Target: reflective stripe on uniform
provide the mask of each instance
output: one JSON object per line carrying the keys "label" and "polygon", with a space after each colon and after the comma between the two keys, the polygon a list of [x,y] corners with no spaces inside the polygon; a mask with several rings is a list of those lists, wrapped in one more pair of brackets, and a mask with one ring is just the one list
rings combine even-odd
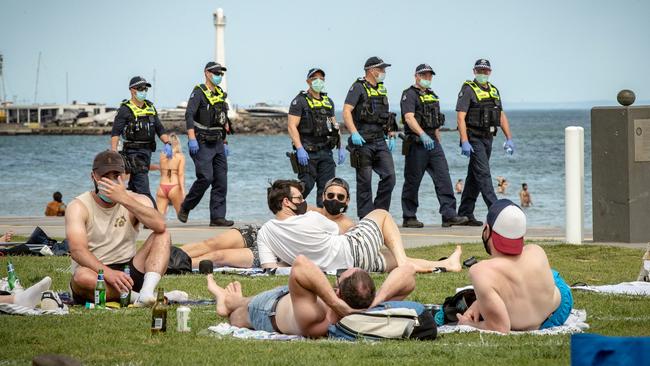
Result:
{"label": "reflective stripe on uniform", "polygon": [[223,102],[225,101],[224,97],[224,93],[217,87],[215,87],[215,91],[210,91],[205,84],[200,84],[196,86],[201,89],[210,104],[210,105],[214,105],[217,103]]}
{"label": "reflective stripe on uniform", "polygon": [[491,99],[499,100],[500,98],[497,89],[488,83],[490,90],[489,92],[482,90],[475,82],[471,81],[467,81],[463,83],[471,87],[475,94],[479,102],[484,100]]}
{"label": "reflective stripe on uniform", "polygon": [[145,102],[143,108],[141,108],[136,105],[130,100],[122,104],[126,105],[132,112],[136,120],[140,117],[147,116],[154,116],[157,114],[155,109],[152,104],[149,104]]}

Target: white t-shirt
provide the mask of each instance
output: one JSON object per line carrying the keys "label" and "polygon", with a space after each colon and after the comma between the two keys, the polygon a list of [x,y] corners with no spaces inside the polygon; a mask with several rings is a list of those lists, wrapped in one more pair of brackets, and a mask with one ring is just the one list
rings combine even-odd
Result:
{"label": "white t-shirt", "polygon": [[338,225],[321,214],[314,211],[310,211],[304,214],[291,217],[284,220],[271,219],[260,228],[257,238],[259,256],[261,264],[277,263],[278,259],[285,263],[292,264],[298,255],[304,255],[325,271],[331,271],[336,269],[353,267],[354,262],[349,244],[346,237],[340,234]]}

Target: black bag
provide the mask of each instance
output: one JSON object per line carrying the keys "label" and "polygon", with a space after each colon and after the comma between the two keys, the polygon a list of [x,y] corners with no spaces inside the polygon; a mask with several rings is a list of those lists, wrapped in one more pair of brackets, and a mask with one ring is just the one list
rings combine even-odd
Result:
{"label": "black bag", "polygon": [[172,245],[170,252],[170,256],[166,274],[183,274],[192,273],[192,264],[191,259],[189,255],[179,248]]}
{"label": "black bag", "polygon": [[467,309],[476,301],[476,297],[474,289],[465,289],[452,296],[446,298],[443,304],[444,324],[454,324],[458,322],[456,314],[464,314]]}

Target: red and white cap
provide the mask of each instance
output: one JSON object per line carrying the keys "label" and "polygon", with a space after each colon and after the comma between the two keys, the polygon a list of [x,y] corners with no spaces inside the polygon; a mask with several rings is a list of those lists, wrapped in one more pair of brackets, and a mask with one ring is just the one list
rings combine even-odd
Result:
{"label": "red and white cap", "polygon": [[491,236],[493,245],[495,249],[504,254],[511,255],[518,255],[522,253],[524,242],[524,238],[526,231],[526,216],[520,207],[508,199],[502,199],[496,201],[489,209],[487,217],[487,223],[491,229]]}

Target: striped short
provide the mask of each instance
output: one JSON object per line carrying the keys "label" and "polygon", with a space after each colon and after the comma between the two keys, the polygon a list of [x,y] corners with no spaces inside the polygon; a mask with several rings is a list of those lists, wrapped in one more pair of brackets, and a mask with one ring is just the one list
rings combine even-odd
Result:
{"label": "striped short", "polygon": [[370,272],[384,272],[386,266],[385,259],[380,251],[384,244],[384,240],[383,235],[376,222],[370,219],[362,219],[357,225],[344,234],[349,244],[354,262],[354,266]]}

